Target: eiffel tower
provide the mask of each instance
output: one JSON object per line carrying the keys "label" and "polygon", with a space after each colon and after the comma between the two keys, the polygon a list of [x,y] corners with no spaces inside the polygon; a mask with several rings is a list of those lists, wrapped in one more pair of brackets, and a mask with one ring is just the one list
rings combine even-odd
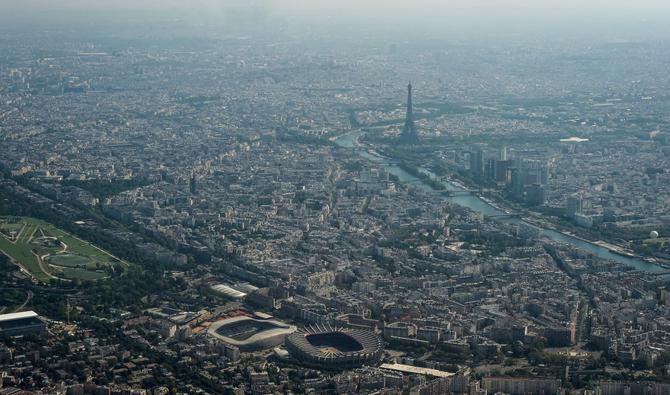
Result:
{"label": "eiffel tower", "polygon": [[412,101],[412,87],[411,82],[408,85],[407,107],[405,123],[402,133],[400,137],[400,142],[404,144],[416,144],[419,140],[414,121]]}

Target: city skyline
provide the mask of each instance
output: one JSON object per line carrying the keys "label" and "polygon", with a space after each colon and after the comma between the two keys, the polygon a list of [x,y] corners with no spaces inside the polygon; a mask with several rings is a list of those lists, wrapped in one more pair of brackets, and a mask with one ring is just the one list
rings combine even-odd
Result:
{"label": "city skyline", "polygon": [[3,4],[0,28],[0,394],[115,395],[250,394],[664,395],[670,392],[670,104],[668,4],[650,0],[639,2],[502,0],[390,2],[372,1],[138,1],[29,0]]}

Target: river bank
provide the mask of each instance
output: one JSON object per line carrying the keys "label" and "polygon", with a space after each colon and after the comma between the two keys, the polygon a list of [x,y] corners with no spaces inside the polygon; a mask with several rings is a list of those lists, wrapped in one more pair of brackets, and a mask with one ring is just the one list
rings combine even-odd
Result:
{"label": "river bank", "polygon": [[[640,271],[656,273],[668,271],[661,266],[649,263],[637,258],[618,254],[605,247],[593,242],[538,223],[530,222],[526,219],[518,218],[501,218],[500,221],[513,224],[523,223],[538,228],[541,235],[555,241],[569,244],[593,254],[601,258],[621,263]],[[395,176],[403,183],[413,183],[428,192],[439,194],[443,192],[432,187],[422,179],[414,176],[397,165],[393,159],[379,154],[375,155],[370,153],[368,148],[361,146],[358,140],[361,134],[361,130],[354,130],[331,140],[340,147],[353,149],[358,155],[376,164]],[[497,207],[490,202],[485,201],[482,197],[472,194],[459,194],[450,196],[442,196],[443,200],[465,207],[489,217],[503,217],[508,215],[503,208]],[[441,181],[444,185],[446,192],[463,192],[468,190],[461,184],[450,181]]]}

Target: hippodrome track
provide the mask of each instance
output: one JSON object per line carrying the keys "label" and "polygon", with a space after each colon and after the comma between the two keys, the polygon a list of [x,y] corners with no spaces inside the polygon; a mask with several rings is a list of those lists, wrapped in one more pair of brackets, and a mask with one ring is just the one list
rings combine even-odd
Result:
{"label": "hippodrome track", "polygon": [[[24,223],[16,238],[12,240],[0,235],[0,237],[4,237],[8,242],[16,245],[20,241],[25,244],[29,244],[32,240],[36,231],[41,228],[41,225],[36,223]],[[70,279],[54,276],[48,268],[51,264],[45,263],[44,259],[51,254],[46,254],[42,256],[37,254],[31,248],[31,252],[35,257],[40,270],[49,278],[68,282],[73,281]],[[92,244],[61,229],[57,229],[65,234],[117,260],[125,268],[129,267],[128,263],[114,255]],[[0,252],[11,259],[25,273],[35,281],[39,281],[24,265],[0,248]],[[62,244],[63,248],[55,254],[67,253],[69,246],[59,238],[59,242]],[[109,278],[106,276],[99,279]]]}

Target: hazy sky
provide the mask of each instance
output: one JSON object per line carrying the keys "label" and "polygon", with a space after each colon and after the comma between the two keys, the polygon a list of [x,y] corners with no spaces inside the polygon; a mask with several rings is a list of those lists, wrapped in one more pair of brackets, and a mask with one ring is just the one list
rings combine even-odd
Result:
{"label": "hazy sky", "polygon": [[68,8],[93,9],[152,9],[157,10],[175,8],[190,10],[196,9],[209,10],[224,10],[227,6],[253,3],[256,6],[262,6],[282,12],[353,14],[362,12],[367,13],[395,14],[407,12],[417,13],[430,12],[442,12],[458,10],[512,9],[525,12],[556,10],[575,12],[589,12],[596,11],[607,12],[630,11],[641,13],[652,11],[670,11],[670,3],[666,0],[0,0],[4,10],[11,9],[35,10],[39,8],[58,9]]}
{"label": "hazy sky", "polygon": [[652,33],[656,30],[670,30],[665,26],[670,17],[670,0],[0,0],[1,9],[6,20],[32,18],[36,20],[71,18],[76,21],[103,19],[112,22],[117,18],[124,23],[120,15],[142,19],[178,18],[190,23],[201,23],[209,25],[264,21],[280,19],[300,20],[307,24],[347,23],[382,29],[393,27],[396,31],[425,29],[431,27],[448,27],[496,30],[530,28],[531,30],[555,27],[577,26],[581,30],[593,26],[605,31],[609,29],[613,33],[630,28],[631,24]]}

